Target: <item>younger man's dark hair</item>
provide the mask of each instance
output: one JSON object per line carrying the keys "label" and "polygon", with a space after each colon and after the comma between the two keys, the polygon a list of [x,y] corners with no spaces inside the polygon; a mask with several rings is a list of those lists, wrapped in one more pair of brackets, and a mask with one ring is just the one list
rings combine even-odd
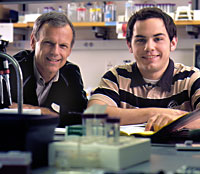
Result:
{"label": "younger man's dark hair", "polygon": [[167,31],[170,41],[172,41],[173,38],[177,36],[177,29],[175,24],[172,18],[167,14],[160,9],[155,7],[151,8],[144,8],[133,14],[130,18],[128,22],[127,27],[126,40],[129,42],[131,42],[133,33],[133,29],[136,22],[137,21],[145,20],[147,19],[154,18],[158,18],[162,19],[165,25],[165,27]]}

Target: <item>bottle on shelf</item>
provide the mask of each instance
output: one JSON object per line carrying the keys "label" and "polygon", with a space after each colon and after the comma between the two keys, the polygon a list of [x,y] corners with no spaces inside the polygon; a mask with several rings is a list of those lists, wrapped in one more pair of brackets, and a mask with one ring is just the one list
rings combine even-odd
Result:
{"label": "bottle on shelf", "polygon": [[129,0],[125,2],[125,21],[128,21],[129,19],[135,11],[135,5],[133,0]]}
{"label": "bottle on shelf", "polygon": [[85,22],[86,20],[86,8],[82,2],[79,6],[78,8],[77,6],[77,21],[80,22]]}
{"label": "bottle on shelf", "polygon": [[44,7],[43,9],[43,13],[48,13],[49,9],[48,7]]}
{"label": "bottle on shelf", "polygon": [[116,21],[116,17],[117,19],[116,14],[116,5],[113,1],[112,10],[112,21]]}
{"label": "bottle on shelf", "polygon": [[103,14],[102,5],[101,6],[100,2],[94,2],[90,7],[89,12],[90,16],[89,21],[92,22],[99,22],[103,21],[102,14]]}
{"label": "bottle on shelf", "polygon": [[62,7],[63,6],[59,6],[57,11],[61,13],[65,12],[64,11]]}
{"label": "bottle on shelf", "polygon": [[96,21],[99,22],[103,21],[103,7],[101,3],[100,2],[96,4],[96,15],[95,13],[96,17]]}
{"label": "bottle on shelf", "polygon": [[89,10],[89,21],[92,22],[96,22],[96,9],[95,4],[91,4]]}
{"label": "bottle on shelf", "polygon": [[90,22],[90,10],[93,4],[90,2],[86,3],[85,4],[86,12],[85,21]]}
{"label": "bottle on shelf", "polygon": [[75,3],[68,3],[67,8],[67,15],[69,19],[73,22],[76,22],[77,20],[77,4]]}
{"label": "bottle on shelf", "polygon": [[115,3],[114,3],[110,1],[111,2],[107,2],[105,6],[104,19],[105,22],[109,22],[116,21],[116,7]]}
{"label": "bottle on shelf", "polygon": [[192,1],[190,0],[188,2],[188,6],[190,9],[191,11],[192,9]]}
{"label": "bottle on shelf", "polygon": [[51,6],[50,5],[48,12],[51,12],[56,10]]}

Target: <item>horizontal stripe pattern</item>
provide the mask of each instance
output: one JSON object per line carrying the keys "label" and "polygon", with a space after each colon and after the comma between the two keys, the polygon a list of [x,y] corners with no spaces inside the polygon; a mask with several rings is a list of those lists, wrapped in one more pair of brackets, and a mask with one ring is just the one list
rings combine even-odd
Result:
{"label": "horizontal stripe pattern", "polygon": [[133,94],[128,93],[130,92],[122,91],[120,89],[120,101],[128,103],[130,105],[140,107],[138,108],[155,107],[168,108],[171,101],[176,101],[177,104],[180,105],[185,101],[187,101],[189,100],[188,96],[188,92],[186,91],[184,91],[178,94],[174,95],[170,97],[167,97],[162,99],[158,99],[144,98],[138,97]]}
{"label": "horizontal stripe pattern", "polygon": [[[134,79],[139,78],[138,74],[134,73],[137,71],[134,68],[136,64],[132,63],[129,64],[117,66],[113,68],[102,77],[100,85],[94,92],[90,100],[96,99],[103,100],[104,96],[106,96],[113,100],[118,107],[125,108],[141,108],[152,107],[173,108],[180,109],[188,111],[194,110],[198,106],[199,108],[200,96],[200,72],[197,68],[185,66],[182,64],[175,64],[166,70],[174,72],[173,78],[165,76],[166,77],[162,78],[163,82],[166,81],[171,85],[170,91],[164,90],[165,88],[161,86],[157,86],[149,90],[144,84],[142,79],[141,84],[138,86],[131,87],[131,83],[134,83]],[[97,94],[102,97],[95,97]],[[171,83],[168,79],[172,79]],[[167,74],[173,74],[171,73],[164,73]],[[164,82],[159,84],[165,84]],[[113,104],[110,105],[113,106]]]}

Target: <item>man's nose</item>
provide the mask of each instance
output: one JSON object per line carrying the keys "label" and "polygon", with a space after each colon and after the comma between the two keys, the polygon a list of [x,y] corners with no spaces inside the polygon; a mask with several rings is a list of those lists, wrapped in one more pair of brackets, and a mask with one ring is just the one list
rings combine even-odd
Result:
{"label": "man's nose", "polygon": [[153,40],[151,39],[149,39],[148,41],[147,39],[144,50],[146,51],[150,51],[155,50],[155,44]]}
{"label": "man's nose", "polygon": [[56,44],[52,47],[51,53],[55,54],[53,55],[58,55],[59,53],[59,46],[60,45]]}

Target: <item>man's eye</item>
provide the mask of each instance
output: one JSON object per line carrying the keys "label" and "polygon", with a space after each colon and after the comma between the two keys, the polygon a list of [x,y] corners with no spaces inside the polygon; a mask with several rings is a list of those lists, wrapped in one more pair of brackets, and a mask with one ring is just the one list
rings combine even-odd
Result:
{"label": "man's eye", "polygon": [[145,43],[147,41],[144,39],[138,39],[137,38],[136,43]]}
{"label": "man's eye", "polygon": [[154,40],[157,42],[163,40],[162,38],[155,38]]}
{"label": "man's eye", "polygon": [[52,46],[54,44],[48,41],[45,41],[44,44],[47,45]]}
{"label": "man's eye", "polygon": [[66,45],[60,45],[61,48],[66,49],[69,47]]}

